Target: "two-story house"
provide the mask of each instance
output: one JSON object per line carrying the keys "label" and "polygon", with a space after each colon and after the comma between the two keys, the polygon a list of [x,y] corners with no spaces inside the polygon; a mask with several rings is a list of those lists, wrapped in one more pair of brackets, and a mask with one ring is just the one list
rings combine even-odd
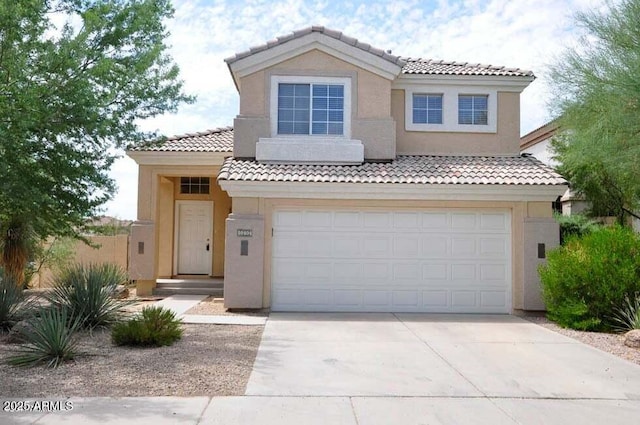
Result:
{"label": "two-story house", "polygon": [[403,58],[324,27],[309,27],[225,59],[240,95],[240,110],[232,128],[174,137],[164,143],[134,148],[127,153],[139,163],[138,221],[132,233],[131,272],[141,292],[151,291],[157,278],[185,275],[224,276],[224,300],[227,308],[270,308],[274,311],[478,312],[497,313],[542,309],[537,269],[548,249],[558,245],[558,228],[552,217],[551,203],[566,190],[566,181],[533,157],[519,155],[520,94],[535,77],[530,71],[485,65]]}

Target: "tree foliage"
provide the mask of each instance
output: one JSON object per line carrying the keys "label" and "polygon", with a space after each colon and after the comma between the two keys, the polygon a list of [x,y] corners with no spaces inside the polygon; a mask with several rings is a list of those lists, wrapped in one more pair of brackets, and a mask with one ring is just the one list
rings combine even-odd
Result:
{"label": "tree foliage", "polygon": [[100,206],[114,195],[115,185],[107,174],[118,148],[156,138],[157,134],[141,131],[140,120],[176,110],[179,104],[193,100],[183,92],[178,68],[167,52],[165,22],[173,16],[173,10],[169,0],[0,0],[0,224],[4,232],[12,221],[26,223],[41,240],[49,236],[77,236],[86,218],[98,214]]}
{"label": "tree foliage", "polygon": [[554,111],[560,118],[561,136],[552,143],[561,165],[558,170],[569,179],[575,192],[585,195],[592,204],[592,213],[596,215],[615,215],[622,221],[626,211],[637,209],[640,196],[640,27],[640,0],[623,0],[616,4],[609,4],[606,11],[581,13],[577,17],[577,22],[587,31],[580,47],[566,51],[552,68],[553,100]]}

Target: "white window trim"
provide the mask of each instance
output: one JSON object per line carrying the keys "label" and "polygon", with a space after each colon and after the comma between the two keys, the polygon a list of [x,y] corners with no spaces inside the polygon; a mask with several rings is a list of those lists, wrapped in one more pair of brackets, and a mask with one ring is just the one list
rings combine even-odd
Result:
{"label": "white window trim", "polygon": [[[474,86],[449,86],[417,85],[405,88],[405,130],[410,131],[435,132],[460,132],[483,133],[497,133],[497,90],[494,88]],[[458,124],[458,95],[484,95],[488,96],[488,121],[487,125],[478,125]],[[419,124],[413,123],[413,94],[442,94],[443,120],[442,124]]]}
{"label": "white window trim", "polygon": [[[275,138],[283,139],[287,138],[312,140],[320,138],[324,140],[331,139],[341,140],[351,138],[351,78],[340,77],[308,76],[277,76],[271,76],[270,101],[270,112],[271,136]],[[343,135],[312,135],[290,134],[278,134],[278,86],[280,83],[301,84],[340,84],[344,86],[344,100]]]}
{"label": "white window trim", "polygon": [[[413,125],[436,126],[441,126],[444,122],[444,93],[428,92],[415,92],[411,94],[410,102],[411,100],[411,115],[410,120]],[[414,95],[441,97],[442,101],[442,109],[441,111],[443,115],[442,118],[443,123],[413,123],[413,101]]]}

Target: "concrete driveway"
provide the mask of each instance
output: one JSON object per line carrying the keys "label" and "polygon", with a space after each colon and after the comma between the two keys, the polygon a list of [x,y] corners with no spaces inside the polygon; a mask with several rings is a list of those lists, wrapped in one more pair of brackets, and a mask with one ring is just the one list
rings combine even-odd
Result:
{"label": "concrete driveway", "polygon": [[271,412],[282,419],[283,412],[295,416],[297,411],[308,425],[321,418],[320,423],[372,424],[393,423],[457,424],[461,423],[514,424],[636,424],[640,413],[640,367],[514,316],[467,315],[373,314],[271,314],[246,391],[248,397],[216,400],[212,402],[229,414],[229,423],[243,423],[233,413],[247,403],[267,416]]}

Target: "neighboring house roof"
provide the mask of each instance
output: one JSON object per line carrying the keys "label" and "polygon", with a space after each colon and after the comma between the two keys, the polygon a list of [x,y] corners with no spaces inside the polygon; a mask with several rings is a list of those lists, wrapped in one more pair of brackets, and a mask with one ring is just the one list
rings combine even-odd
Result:
{"label": "neighboring house roof", "polygon": [[279,37],[266,43],[252,47],[248,50],[238,53],[231,57],[225,59],[226,64],[231,64],[241,59],[266,50],[312,33],[320,33],[380,57],[399,66],[403,66],[405,62],[398,56],[393,55],[389,52],[359,41],[355,38],[345,35],[339,31],[329,29],[322,26],[311,26]]}
{"label": "neighboring house roof", "polygon": [[218,176],[218,180],[237,181],[333,183],[449,184],[494,185],[563,185],[568,184],[561,176],[535,158],[528,156],[502,157],[456,156],[427,156],[401,155],[391,162],[366,163],[352,166],[330,165],[274,164],[259,163],[255,161],[229,158],[225,161]]}
{"label": "neighboring house roof", "polygon": [[163,141],[150,143],[132,147],[128,150],[133,151],[168,152],[233,152],[233,127],[223,127],[201,132],[184,134],[170,137]]}
{"label": "neighboring house roof", "polygon": [[559,128],[558,120],[553,120],[533,130],[520,138],[520,151],[524,150],[549,139],[556,133]]}
{"label": "neighboring house roof", "polygon": [[534,77],[533,71],[523,70],[519,68],[509,68],[502,66],[488,65],[476,63],[458,62],[447,61],[417,58],[403,58],[406,62],[402,69],[402,74],[419,74],[442,75],[463,75],[486,76],[503,76],[526,77]]}

